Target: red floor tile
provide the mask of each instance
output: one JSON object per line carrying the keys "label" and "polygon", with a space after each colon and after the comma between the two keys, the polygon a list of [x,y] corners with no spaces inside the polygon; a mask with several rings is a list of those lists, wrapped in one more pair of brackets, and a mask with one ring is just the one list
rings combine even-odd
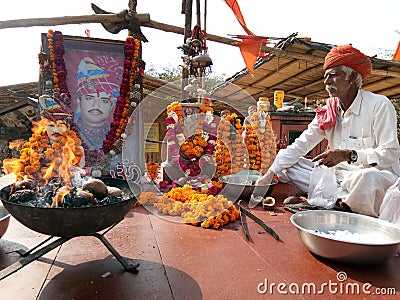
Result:
{"label": "red floor tile", "polygon": [[[251,211],[278,233],[283,242],[278,242],[270,235],[264,232],[260,226],[248,218],[249,230],[254,243],[246,241],[239,221],[224,226],[222,230],[205,229],[166,220],[150,213],[143,207],[134,208],[122,221],[104,235],[117,252],[131,262],[139,263],[138,273],[127,272],[100,240],[92,236],[75,237],[15,273],[0,281],[0,300],[21,299],[212,299],[264,299],[268,298],[281,299],[350,299],[349,294],[324,292],[320,295],[310,295],[306,293],[294,295],[282,295],[276,289],[276,285],[283,284],[294,286],[312,282],[317,286],[330,282],[337,282],[337,274],[342,271],[348,275],[346,283],[358,284],[371,283],[372,288],[394,287],[400,292],[400,257],[394,257],[386,265],[375,267],[358,267],[338,264],[312,255],[302,244],[294,227],[290,222],[291,213],[283,209],[282,202],[287,195],[299,191],[287,185],[279,184],[272,195],[278,200],[273,214],[258,207]],[[30,230],[11,218],[10,226],[0,242],[0,270],[18,260],[19,256],[13,251],[19,248],[29,249],[47,237]],[[395,299],[397,296],[383,296],[360,294],[356,299]],[[271,296],[271,284],[274,289]]]}

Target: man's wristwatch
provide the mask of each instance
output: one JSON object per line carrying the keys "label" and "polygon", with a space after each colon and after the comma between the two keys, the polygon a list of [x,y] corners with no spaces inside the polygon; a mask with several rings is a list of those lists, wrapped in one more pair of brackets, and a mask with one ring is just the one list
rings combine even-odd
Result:
{"label": "man's wristwatch", "polygon": [[351,150],[348,162],[349,164],[357,162],[358,156],[357,152],[355,150]]}

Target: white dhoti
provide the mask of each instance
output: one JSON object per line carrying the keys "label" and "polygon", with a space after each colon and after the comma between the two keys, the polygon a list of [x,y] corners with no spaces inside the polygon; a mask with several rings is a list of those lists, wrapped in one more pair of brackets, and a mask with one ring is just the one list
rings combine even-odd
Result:
{"label": "white dhoti", "polygon": [[[382,170],[372,167],[363,169],[349,171],[337,168],[336,172],[338,183],[338,193],[340,198],[350,207],[353,212],[374,217],[378,217],[381,204],[387,189],[395,183],[398,176],[386,170]],[[314,164],[310,159],[301,158],[299,162],[277,174],[280,181],[292,184],[307,193],[310,180],[310,175]]]}
{"label": "white dhoti", "polygon": [[290,183],[292,184],[301,190],[306,193],[308,192],[308,188],[310,181],[310,175],[314,167],[314,163],[311,160],[301,157],[299,161],[291,167],[283,170],[283,171],[276,173],[280,181],[286,183]]}

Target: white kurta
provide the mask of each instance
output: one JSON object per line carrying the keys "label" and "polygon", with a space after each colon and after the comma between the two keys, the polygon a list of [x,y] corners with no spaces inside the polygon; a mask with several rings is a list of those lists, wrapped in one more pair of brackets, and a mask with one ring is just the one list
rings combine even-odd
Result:
{"label": "white kurta", "polygon": [[[326,137],[330,149],[341,149],[356,150],[359,159],[353,165],[343,162],[335,166],[337,178],[340,185],[339,192],[340,197],[354,212],[377,217],[379,213],[379,208],[386,190],[393,184],[400,175],[400,167],[399,163],[400,149],[397,133],[397,120],[395,108],[387,97],[362,90],[359,91],[354,101],[346,112],[339,108],[335,126],[327,130],[320,130],[316,116],[306,130],[290,145],[285,149],[280,150],[271,169],[283,182],[291,182],[305,192],[308,191],[309,176],[313,166],[312,161],[302,158]],[[377,165],[371,168],[372,163]]]}

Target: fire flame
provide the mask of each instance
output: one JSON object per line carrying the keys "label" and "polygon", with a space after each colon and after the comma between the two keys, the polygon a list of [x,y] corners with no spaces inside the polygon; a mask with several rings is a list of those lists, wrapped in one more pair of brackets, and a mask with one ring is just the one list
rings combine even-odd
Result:
{"label": "fire flame", "polygon": [[57,192],[54,198],[53,199],[51,206],[52,208],[54,207],[58,207],[59,203],[61,206],[64,200],[64,197],[70,193],[70,191],[69,187],[63,186],[65,187],[61,187]]}
{"label": "fire flame", "polygon": [[13,148],[19,149],[21,148],[26,141],[27,140],[21,139],[15,139],[17,140],[11,141],[9,143],[9,149],[15,149]]}
{"label": "fire flame", "polygon": [[51,142],[46,131],[46,126],[53,122],[44,118],[37,122],[33,122],[32,135],[26,143],[22,147],[19,158],[6,159],[2,161],[6,174],[12,173],[16,174],[18,180],[27,179],[44,179],[44,184],[54,177],[58,177],[62,178],[64,186],[71,187],[71,183],[70,166],[77,166],[83,155],[83,151],[81,147],[81,142],[74,131],[70,130],[65,131],[59,138],[57,142]]}

